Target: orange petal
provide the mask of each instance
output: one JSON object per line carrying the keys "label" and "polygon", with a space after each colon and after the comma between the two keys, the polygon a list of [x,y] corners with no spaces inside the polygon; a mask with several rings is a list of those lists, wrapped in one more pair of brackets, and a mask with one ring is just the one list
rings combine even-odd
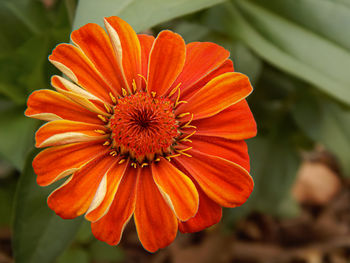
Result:
{"label": "orange petal", "polygon": [[170,88],[182,70],[185,62],[186,54],[186,48],[185,43],[181,36],[177,34],[167,30],[166,30],[159,33],[159,34],[154,42],[150,55],[149,63],[148,68],[148,92],[156,92],[157,95],[160,96],[164,95]]}
{"label": "orange petal", "polygon": [[192,96],[199,90],[203,87],[211,80],[216,77],[228,72],[232,72],[234,71],[233,62],[229,59],[227,59],[223,64],[216,69],[211,72],[193,85],[187,86],[189,87],[180,86],[181,92],[181,100],[185,100],[186,101]]}
{"label": "orange petal", "polygon": [[137,35],[130,25],[120,18],[115,16],[111,17],[105,18],[105,26],[108,32],[118,61],[119,67],[124,75],[125,76],[126,86],[129,87],[129,91],[133,91],[131,90],[133,79],[136,83],[139,87],[141,78],[137,75],[141,73],[141,50],[140,43],[138,39]]}
{"label": "orange petal", "polygon": [[116,56],[115,56],[112,45],[108,36],[104,29],[96,24],[90,23],[76,30],[71,33],[71,39],[73,43],[79,47],[90,60],[94,65],[103,78],[109,85],[112,89],[114,95],[123,94],[121,89],[124,85],[124,82],[122,73],[119,69]]}
{"label": "orange petal", "polygon": [[189,88],[212,72],[214,70],[223,64],[230,54],[227,50],[220,46],[210,42],[193,42],[186,45],[186,59],[185,64],[182,71],[174,83],[172,87],[175,88],[181,82],[181,92],[185,92]]}
{"label": "orange petal", "polygon": [[[107,179],[106,177],[107,183],[106,196],[100,204],[94,208],[90,207],[85,216],[86,219],[90,221],[94,222],[98,220],[107,213],[113,201],[121,181],[126,170],[129,165],[130,167],[129,161],[123,162],[125,163],[119,164],[119,159],[114,165],[107,173]],[[120,202],[120,199],[118,199],[118,202]],[[132,169],[131,167],[129,170]]]}
{"label": "orange petal", "polygon": [[94,142],[86,142],[54,147],[46,149],[42,151],[34,158],[33,162],[33,166],[35,173],[37,176],[37,183],[42,186],[46,186],[66,176],[71,174],[77,170],[83,165],[93,159],[106,149],[106,147],[102,145],[103,141],[98,141]]}
{"label": "orange petal", "polygon": [[242,100],[246,97],[252,92],[252,88],[249,81],[248,77],[240,73],[228,72],[230,73],[225,73],[215,78],[210,81],[201,89],[190,98],[186,104],[181,104],[176,110],[176,114],[187,112],[194,113],[194,119],[200,119],[212,116],[234,104]]}
{"label": "orange petal", "polygon": [[197,120],[192,122],[191,124],[197,127],[196,135],[201,135],[223,137],[228,139],[239,140],[246,139],[256,136],[257,130],[256,123],[247,103],[244,99],[243,101],[231,106],[225,110],[214,116],[206,119]]}
{"label": "orange petal", "polygon": [[56,75],[51,77],[51,85],[59,92],[80,105],[93,112],[107,116],[110,116],[106,109],[104,105],[103,101],[98,98],[70,81],[62,77]]}
{"label": "orange petal", "polygon": [[248,150],[246,143],[242,140],[239,141],[231,140],[224,138],[209,136],[201,136],[196,134],[190,137],[191,142],[183,142],[184,148],[192,147],[197,150],[204,153],[217,156],[238,164],[244,168],[249,172],[250,168]]}
{"label": "orange petal", "polygon": [[117,245],[120,241],[123,230],[125,226],[130,219],[135,209],[136,195],[137,184],[139,175],[139,169],[135,169],[130,167],[125,173],[121,180],[113,201],[107,214],[103,216],[100,220],[91,224],[92,232],[96,238],[102,241],[106,242],[111,245]]}
{"label": "orange petal", "polygon": [[54,49],[52,53],[49,57],[50,62],[53,64],[73,81],[78,84],[91,93],[96,96],[109,103],[113,102],[108,94],[114,90],[109,86],[98,72],[96,68],[93,64],[82,51],[78,48],[72,45],[68,44],[60,44]]}
{"label": "orange petal", "polygon": [[103,122],[97,117],[96,113],[94,113],[77,104],[65,96],[57,92],[50,90],[39,90],[33,92],[29,97],[27,103],[28,108],[26,109],[25,114],[26,116],[39,119],[48,121],[64,119],[84,122],[98,124],[103,124]]}
{"label": "orange petal", "polygon": [[170,163],[170,162],[163,158],[161,158],[160,162],[152,165],[152,170],[153,178],[159,189],[170,206],[174,211],[176,215],[181,221],[185,221],[194,216],[198,209],[198,193],[195,186],[189,177],[184,174]]}
{"label": "orange petal", "polygon": [[141,48],[141,74],[145,77],[147,77],[148,71],[148,67],[149,55],[155,38],[153,36],[144,34],[139,34],[138,37],[140,42]]}
{"label": "orange petal", "polygon": [[141,173],[139,180],[139,183],[137,191],[137,198],[134,218],[139,238],[144,248],[149,251],[154,252],[161,248],[167,247],[175,238],[178,226],[177,220],[173,212],[164,199],[153,179],[150,167],[143,167]]}
{"label": "orange petal", "polygon": [[213,225],[217,223],[221,220],[222,214],[222,208],[216,203],[212,200],[198,187],[197,188],[199,195],[199,206],[198,211],[194,217],[185,222],[179,222],[179,231],[183,233],[191,233],[200,231]]}
{"label": "orange petal", "polygon": [[115,162],[116,158],[108,154],[110,153],[105,153],[94,159],[85,165],[79,170],[74,173],[63,185],[51,193],[51,194],[48,198],[48,206],[58,215],[64,219],[71,219],[81,215],[87,211],[93,199],[103,177],[110,167]]}
{"label": "orange petal", "polygon": [[193,157],[181,156],[175,158],[175,161],[180,163],[197,182],[203,190],[212,200],[225,207],[235,207],[243,204],[247,200],[253,189],[253,180],[247,171],[239,165],[219,157],[202,153],[195,150],[188,150],[187,153]]}
{"label": "orange petal", "polygon": [[64,120],[58,120],[56,121],[52,121],[41,126],[35,135],[36,143],[35,147],[42,147],[55,146],[72,143],[79,142],[87,141],[100,140],[107,137],[96,131],[97,130],[108,132],[104,126],[79,122]]}

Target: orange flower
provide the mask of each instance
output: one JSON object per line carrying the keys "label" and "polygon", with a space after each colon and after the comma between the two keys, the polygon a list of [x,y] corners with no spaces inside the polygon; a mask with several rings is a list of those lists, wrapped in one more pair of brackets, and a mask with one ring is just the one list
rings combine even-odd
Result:
{"label": "orange flower", "polygon": [[48,90],[39,90],[32,93],[28,100],[27,116],[47,121],[36,133],[36,147],[49,147],[38,154],[33,162],[38,184],[43,187],[68,176],[66,182],[48,197],[48,205],[62,218],[69,219],[85,214],[85,218],[91,222],[93,235],[111,245],[118,244],[126,224],[133,215],[139,238],[146,250],[153,252],[168,245],[174,240],[178,229],[182,232],[196,232],[219,222],[222,214],[222,207],[234,207],[244,204],[253,189],[253,181],[249,174],[249,158],[244,140],[256,135],[256,124],[245,99],[252,91],[248,78],[242,74],[233,72],[233,66],[227,50],[215,44],[206,42],[194,42],[186,45],[180,35],[167,30],[160,32],[156,39],[148,35],[137,35],[127,23],[118,17],[105,18],[105,24],[108,34],[97,24],[88,24],[70,34],[73,44],[59,44],[49,57],[50,61],[71,80],[53,75],[51,82],[56,91]]}

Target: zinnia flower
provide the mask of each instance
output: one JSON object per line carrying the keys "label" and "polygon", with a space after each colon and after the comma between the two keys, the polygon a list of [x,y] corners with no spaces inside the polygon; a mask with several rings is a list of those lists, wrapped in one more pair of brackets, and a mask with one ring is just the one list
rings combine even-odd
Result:
{"label": "zinnia flower", "polygon": [[234,207],[242,205],[246,201],[253,189],[253,181],[249,174],[249,159],[245,140],[256,135],[256,124],[245,99],[252,91],[248,78],[243,74],[235,73],[227,50],[213,43],[197,42],[186,44],[180,35],[167,30],[160,32],[157,37],[142,34],[137,35],[128,23],[117,17],[105,18],[105,24],[108,34],[97,24],[88,24],[71,33],[72,44],[59,44],[48,59],[71,80],[58,76],[52,76],[51,84],[56,90],[39,90],[32,93],[28,100],[27,116],[47,121],[36,133],[36,147],[49,147],[38,154],[32,162],[39,186],[46,186],[63,178],[69,178],[48,197],[48,204],[61,218],[70,219],[85,214],[85,218],[91,222],[92,231],[96,238],[113,246],[119,243],[124,227],[133,215],[140,241],[146,250],[153,252],[168,245],[174,240],[178,229],[184,233],[199,231],[220,221],[223,207]]}

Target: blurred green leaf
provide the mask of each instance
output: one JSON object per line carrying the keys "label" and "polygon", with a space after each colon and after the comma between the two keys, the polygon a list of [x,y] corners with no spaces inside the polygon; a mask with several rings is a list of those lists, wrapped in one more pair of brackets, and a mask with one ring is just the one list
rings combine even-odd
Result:
{"label": "blurred green leaf", "polygon": [[287,217],[295,216],[298,211],[297,206],[291,197],[290,190],[295,178],[300,161],[298,154],[293,148],[294,148],[282,134],[275,134],[269,138],[262,138],[262,137],[250,140],[248,144],[250,156],[252,161],[251,173],[255,183],[255,188],[247,204],[249,210],[254,210],[278,216]]}
{"label": "blurred green leaf", "polygon": [[16,263],[52,263],[59,254],[67,247],[74,237],[81,223],[82,218],[78,218],[73,220],[64,220],[59,217],[52,211],[48,207],[46,203],[46,198],[53,189],[57,187],[57,184],[49,187],[42,188],[36,184],[36,177],[32,168],[32,160],[36,153],[31,153],[27,159],[25,168],[20,178],[17,189],[14,209],[13,236],[13,245],[14,255]]}
{"label": "blurred green leaf", "polygon": [[341,106],[331,101],[308,94],[303,93],[298,98],[293,111],[293,115],[297,123],[304,132],[313,140],[322,144],[330,151],[337,156],[340,162],[342,170],[346,176],[350,176],[350,109]]}
{"label": "blurred green leaf", "polygon": [[115,263],[119,262],[123,262],[124,256],[124,255],[120,247],[115,246],[111,246],[103,242],[96,240],[92,243],[89,248],[89,251],[93,260],[99,262],[111,262]]}
{"label": "blurred green leaf", "polygon": [[57,263],[89,263],[89,257],[88,252],[81,248],[72,248],[67,250],[58,258]]}
{"label": "blurred green leaf", "polygon": [[[249,0],[244,1],[236,0],[231,4],[229,3],[223,6],[216,12],[221,14],[215,22],[213,14],[205,22],[215,29],[228,34],[235,39],[241,40],[262,58],[277,67],[316,86],[318,88],[343,102],[350,103],[350,74],[347,73],[350,66],[350,52],[346,49],[339,46],[339,45],[309,29],[294,22],[283,16],[255,3],[255,1]],[[296,16],[300,13],[290,13]],[[316,3],[313,8],[318,8]]]}
{"label": "blurred green leaf", "polygon": [[97,4],[95,0],[83,0],[79,1],[73,29],[76,29],[88,23],[95,23],[103,25],[103,17],[114,16],[118,16],[125,20],[133,27],[135,31],[140,32],[158,24],[180,16],[194,12],[214,5],[222,2],[225,0],[142,0],[109,0],[101,1]]}
{"label": "blurred green leaf", "polygon": [[[16,184],[14,179],[12,178],[8,178],[4,179],[0,178],[0,226],[10,226],[12,207],[13,203],[13,199],[15,191],[15,188]],[[0,166],[4,164],[0,162]]]}
{"label": "blurred green leaf", "polygon": [[253,0],[258,4],[287,19],[299,24],[306,29],[318,34],[342,46],[348,50],[350,50],[350,34],[346,33],[347,29],[343,26],[350,24],[350,0],[345,0],[341,3],[342,0],[335,1],[335,0],[282,0],[284,1],[276,0],[271,0],[267,1],[263,0]]}
{"label": "blurred green leaf", "polygon": [[49,78],[52,72],[51,66],[49,65],[47,57],[54,45],[67,39],[70,29],[67,12],[62,0],[50,9],[45,8],[42,1],[34,0],[4,0],[0,2],[0,15],[2,22],[0,25],[0,94],[5,95],[17,104],[23,105],[28,94],[34,90],[46,88],[49,86]]}
{"label": "blurred green leaf", "polygon": [[187,43],[197,41],[201,41],[202,39],[206,37],[210,30],[206,27],[199,24],[184,21],[175,26],[174,31],[180,34],[184,39]]}
{"label": "blurred green leaf", "polygon": [[29,119],[24,116],[24,108],[15,106],[9,106],[0,110],[0,156],[7,160],[19,170],[22,170],[26,157],[33,146],[34,138],[34,131],[38,125],[38,121]]}

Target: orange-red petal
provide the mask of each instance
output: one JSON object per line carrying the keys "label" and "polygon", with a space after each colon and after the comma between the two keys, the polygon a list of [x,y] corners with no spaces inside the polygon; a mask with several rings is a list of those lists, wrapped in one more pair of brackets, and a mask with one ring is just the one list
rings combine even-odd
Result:
{"label": "orange-red petal", "polygon": [[185,64],[182,71],[174,83],[172,88],[175,88],[181,82],[181,92],[186,92],[186,90],[205,77],[218,67],[222,65],[229,56],[230,55],[229,51],[218,45],[210,42],[193,42],[186,45],[186,59]]}
{"label": "orange-red petal", "polygon": [[103,78],[109,85],[114,95],[123,94],[121,89],[124,85],[123,75],[119,69],[116,57],[114,53],[112,45],[109,38],[107,34],[102,27],[96,24],[89,23],[71,33],[71,39],[74,44],[78,46],[94,65]]}
{"label": "orange-red petal", "polygon": [[215,78],[210,81],[201,89],[196,93],[188,100],[186,104],[181,104],[176,110],[176,114],[187,112],[194,113],[194,119],[200,119],[209,117],[214,115],[234,104],[242,100],[246,97],[252,92],[252,88],[249,81],[248,77],[240,73],[228,72],[230,73],[225,73]]}
{"label": "orange-red petal", "polygon": [[102,155],[92,160],[77,171],[60,187],[51,193],[47,201],[50,208],[56,212],[56,214],[65,219],[72,219],[85,213],[89,207],[94,197],[104,175],[115,161],[115,157],[109,155],[109,153],[103,153]]}
{"label": "orange-red petal", "polygon": [[117,245],[120,241],[123,230],[125,226],[130,219],[134,211],[135,207],[137,186],[139,174],[139,169],[135,169],[130,167],[125,173],[121,180],[113,201],[107,214],[103,216],[100,220],[91,224],[93,235],[98,239],[102,241],[106,242],[111,245]]}
{"label": "orange-red petal", "polygon": [[131,26],[120,18],[114,16],[112,17],[105,18],[105,25],[108,32],[118,61],[119,67],[124,75],[127,86],[131,92],[132,88],[132,83],[134,79],[139,87],[141,79],[138,75],[141,71],[141,50],[140,43],[138,39],[137,35]]}
{"label": "orange-red petal", "polygon": [[96,114],[77,104],[65,96],[57,92],[50,90],[39,90],[33,92],[29,97],[27,103],[28,107],[25,112],[25,115],[29,117],[48,121],[64,119],[84,122],[98,124],[103,124],[103,122],[98,118]]}
{"label": "orange-red petal", "polygon": [[72,143],[78,142],[100,140],[102,139],[107,136],[97,132],[95,130],[104,131],[107,133],[107,129],[103,126],[94,124],[90,124],[82,122],[78,122],[66,120],[59,120],[55,121],[52,121],[41,126],[35,135],[36,143],[35,147],[42,147],[55,146]]}
{"label": "orange-red petal", "polygon": [[148,67],[149,55],[155,38],[153,36],[144,34],[139,34],[138,37],[140,42],[141,48],[141,73],[146,79],[148,72]]}
{"label": "orange-red petal", "polygon": [[192,96],[199,90],[203,87],[211,80],[216,77],[228,72],[232,72],[234,71],[233,62],[229,59],[227,59],[223,64],[216,69],[212,71],[207,75],[203,78],[194,84],[187,87],[181,86],[183,85],[180,86],[181,92],[181,100],[185,100],[186,101]]}
{"label": "orange-red petal", "polygon": [[181,164],[197,182],[206,194],[213,200],[222,206],[227,207],[235,207],[243,204],[248,198],[252,192],[254,183],[251,177],[247,171],[239,165],[222,158],[212,155],[205,154],[192,149],[185,152],[193,157],[181,156],[177,157],[175,160]]}
{"label": "orange-red petal", "polygon": [[51,84],[57,91],[78,104],[93,112],[107,116],[109,115],[103,101],[70,81],[60,76],[54,75],[51,79]]}
{"label": "orange-red petal", "polygon": [[201,135],[223,137],[228,139],[239,140],[247,139],[255,136],[257,132],[257,128],[256,123],[247,102],[243,100],[221,112],[216,115],[209,118],[198,120],[193,121],[191,124],[197,127],[196,135]]}
{"label": "orange-red petal", "polygon": [[178,219],[182,221],[186,221],[195,215],[198,209],[198,193],[195,186],[189,177],[173,166],[170,162],[163,158],[161,158],[160,162],[151,165],[152,169],[153,178],[159,189],[170,206],[174,211]]}
{"label": "orange-red petal", "polygon": [[237,141],[219,137],[209,136],[202,136],[196,134],[190,137],[191,142],[183,142],[184,145],[183,148],[193,147],[195,149],[203,153],[217,156],[238,164],[244,168],[249,172],[250,168],[249,158],[247,144],[242,140]]}
{"label": "orange-red petal", "polygon": [[[86,219],[93,222],[97,221],[99,219],[106,214],[110,207],[115,197],[117,191],[119,187],[121,181],[126,171],[128,166],[130,166],[129,161],[127,161],[121,164],[119,164],[119,158],[116,162],[107,173],[106,177],[107,183],[106,193],[105,197],[101,203],[96,207],[92,209],[91,206],[85,216]],[[118,202],[120,202],[120,199],[118,199]]]}
{"label": "orange-red petal", "polygon": [[98,97],[107,102],[112,103],[109,93],[113,90],[105,81],[91,61],[88,58],[80,49],[72,45],[68,44],[60,44],[54,49],[52,53],[49,57],[50,62],[51,62],[60,70],[72,80],[94,95]]}
{"label": "orange-red petal", "polygon": [[37,183],[42,186],[46,186],[66,176],[71,174],[80,168],[80,167],[96,157],[103,151],[105,150],[105,146],[102,146],[103,141],[98,141],[94,142],[88,142],[78,143],[54,147],[49,148],[42,151],[34,158],[33,163],[34,172],[36,173],[37,177]]}
{"label": "orange-red petal", "polygon": [[167,247],[175,238],[177,231],[178,225],[176,217],[173,212],[164,199],[154,181],[152,175],[150,167],[144,167],[140,176],[137,192],[137,199],[134,217],[139,238],[144,248],[150,252],[154,252],[161,248]]}
{"label": "orange-red petal", "polygon": [[179,222],[179,231],[183,233],[191,233],[200,231],[217,223],[221,220],[222,214],[222,210],[221,206],[216,203],[212,200],[202,191],[198,185],[199,201],[199,206],[198,211],[194,217],[185,222]]}
{"label": "orange-red petal", "polygon": [[186,48],[185,43],[181,36],[177,34],[167,30],[166,30],[159,33],[153,44],[153,46],[150,55],[148,69],[148,92],[155,92],[159,96],[166,94],[182,70],[185,62],[186,54]]}

